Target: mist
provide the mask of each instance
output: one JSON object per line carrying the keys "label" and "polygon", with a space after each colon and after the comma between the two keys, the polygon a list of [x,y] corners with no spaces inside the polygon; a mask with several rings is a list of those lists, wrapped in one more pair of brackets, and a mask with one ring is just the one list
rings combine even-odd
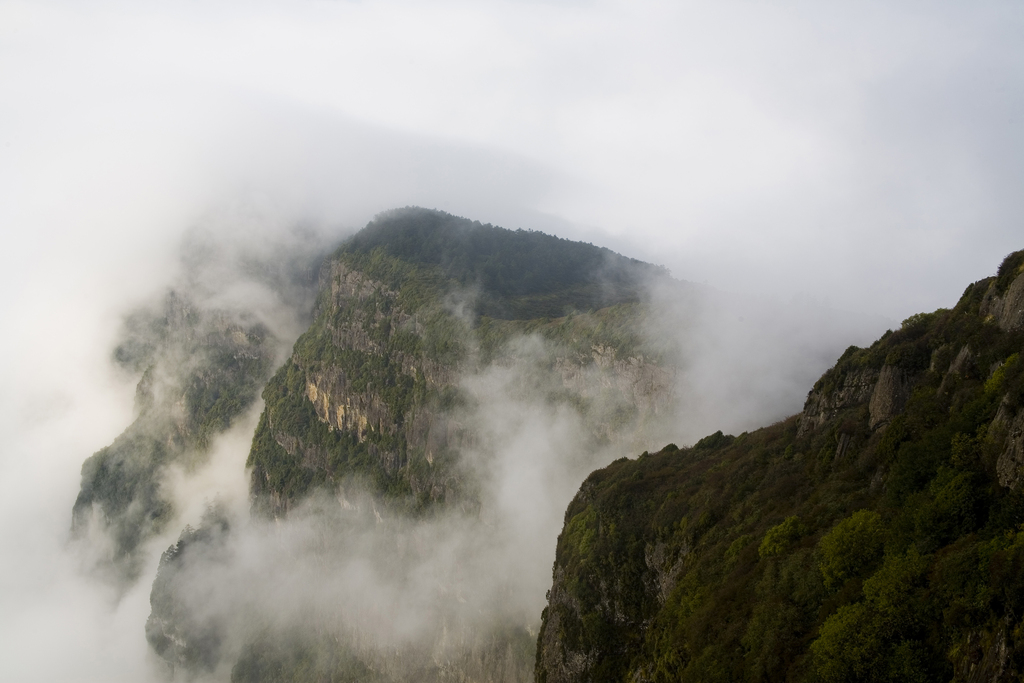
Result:
{"label": "mist", "polygon": [[[991,274],[1005,253],[1020,248],[1024,12],[1015,3],[865,3],[839,9],[808,4],[551,2],[503,3],[181,3],[169,8],[145,3],[2,2],[0,11],[0,222],[0,314],[4,321],[0,359],[0,536],[5,548],[0,580],[0,657],[5,679],[24,681],[158,681],[165,673],[144,640],[150,590],[161,553],[216,505],[231,523],[226,555],[195,560],[211,586],[236,586],[209,603],[210,615],[277,615],[283,602],[339,606],[321,617],[339,630],[358,620],[366,651],[407,643],[419,648],[440,603],[453,623],[472,631],[481,612],[537,623],[564,507],[591,468],[674,441],[682,446],[718,429],[737,434],[796,412],[817,375],[849,344],[866,344],[910,314],[953,304],[966,283]],[[249,522],[245,462],[260,402],[214,440],[203,462],[168,469],[163,481],[176,513],[140,551],[140,579],[123,589],[97,579],[69,539],[82,462],[133,423],[138,375],[111,361],[130,313],[158,308],[168,290],[187,291],[201,310],[244,312],[273,331],[274,364],[280,364],[308,320],[308,291],[286,274],[307,267],[378,212],[405,204],[427,206],[510,228],[531,228],[597,244],[671,268],[675,277],[705,286],[712,303],[694,309],[671,292],[654,295],[662,314],[650,333],[683,345],[686,371],[671,379],[675,406],[660,428],[632,442],[591,448],[587,428],[573,412],[540,408],[545,378],[520,384],[546,352],[538,339],[524,339],[518,369],[497,367],[464,379],[482,444],[464,455],[487,493],[485,509],[415,527],[389,517],[353,483],[344,500],[314,501],[281,531]],[[391,574],[380,572],[379,524],[410,549]],[[331,541],[315,534],[325,515],[346,530]],[[458,585],[461,611],[437,594]]]}
{"label": "mist", "polygon": [[[641,373],[626,387],[609,387],[604,360],[581,372],[564,364],[567,350],[537,334],[513,337],[494,362],[462,376],[463,405],[452,410],[452,424],[466,436],[459,452],[461,476],[472,491],[464,503],[423,516],[411,515],[371,492],[374,487],[351,477],[274,519],[250,515],[244,489],[243,452],[217,448],[210,469],[175,477],[171,486],[197,528],[184,531],[154,583],[153,612],[147,623],[153,645],[173,661],[193,663],[201,679],[226,680],[232,671],[258,670],[266,653],[322,660],[321,644],[354,673],[372,671],[405,679],[432,680],[450,668],[486,678],[502,671],[511,681],[532,667],[533,645],[550,580],[553,551],[565,509],[589,472],[621,457],[659,448],[672,439],[687,444],[717,428],[739,430],[760,426],[798,410],[801,391],[833,360],[842,342],[865,332],[867,320],[838,322],[784,307],[768,309],[684,283],[660,281],[665,291],[654,291],[643,335],[668,364]],[[648,413],[635,431],[601,431],[595,422],[625,406],[637,391],[648,391]],[[593,401],[586,415],[556,398],[569,385]],[[785,344],[791,334],[803,335],[802,344]],[[451,302],[461,310],[462,295]],[[204,491],[202,507],[196,489]]]}

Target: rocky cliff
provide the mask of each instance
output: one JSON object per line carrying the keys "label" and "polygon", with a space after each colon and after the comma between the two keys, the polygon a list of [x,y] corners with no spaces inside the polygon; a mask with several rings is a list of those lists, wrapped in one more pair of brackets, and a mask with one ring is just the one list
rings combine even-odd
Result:
{"label": "rocky cliff", "polygon": [[734,438],[718,432],[683,450],[674,446],[617,462],[588,476],[566,512],[537,647],[536,678],[538,682],[801,680],[840,681],[1011,681],[1024,674],[1024,574],[1024,494],[1024,328],[1022,317],[1024,252],[1015,252],[1002,263],[997,276],[970,285],[954,308],[914,316],[867,348],[850,347],[810,391],[802,414]]}
{"label": "rocky cliff", "polygon": [[[515,364],[522,350],[511,341],[533,334],[545,341],[542,360],[556,380],[548,388],[555,399],[581,408],[596,433],[610,441],[641,430],[650,417],[671,406],[674,370],[645,350],[641,332],[635,331],[643,311],[638,300],[622,302],[624,292],[611,298],[621,303],[592,312],[570,309],[580,285],[571,280],[563,291],[502,298],[500,292],[470,290],[435,263],[422,264],[399,259],[378,246],[368,253],[349,244],[327,263],[321,272],[320,295],[312,327],[298,340],[293,355],[271,380],[263,395],[267,406],[256,433],[250,459],[254,507],[272,516],[282,514],[312,489],[339,485],[344,478],[365,477],[391,504],[420,509],[438,504],[475,506],[464,477],[455,471],[458,452],[473,443],[474,435],[466,428],[462,379],[489,366]],[[479,310],[525,310],[524,298],[534,304],[543,297],[543,309],[568,311],[572,315],[531,320],[495,319],[479,315]],[[465,222],[468,234],[501,230]],[[647,274],[642,269],[635,276],[638,281]],[[536,234],[534,239],[559,240]]]}

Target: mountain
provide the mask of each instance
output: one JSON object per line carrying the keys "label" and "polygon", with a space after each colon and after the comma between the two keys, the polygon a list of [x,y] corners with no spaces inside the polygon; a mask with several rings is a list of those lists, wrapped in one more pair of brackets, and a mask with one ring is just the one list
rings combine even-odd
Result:
{"label": "mountain", "polygon": [[866,348],[850,347],[810,390],[802,413],[736,437],[717,432],[685,449],[672,444],[634,459],[622,458],[588,476],[566,511],[537,645],[536,680],[540,683],[571,681],[1011,681],[1024,675],[1024,343],[1024,250],[1007,256],[996,276],[971,284],[953,308],[913,316]]}
{"label": "mountain", "polygon": [[[552,400],[577,404],[594,426],[612,424],[616,432],[639,429],[651,413],[668,400],[671,369],[662,366],[640,335],[641,297],[650,279],[667,277],[663,270],[600,248],[534,232],[508,230],[418,208],[386,212],[341,247],[321,272],[319,297],[312,327],[300,338],[290,359],[274,376],[263,393],[266,404],[248,461],[255,507],[267,515],[280,515],[317,487],[341,485],[344,478],[360,477],[371,482],[371,490],[394,504],[421,511],[436,505],[476,506],[470,484],[455,472],[458,451],[474,438],[454,416],[467,398],[458,385],[462,377],[495,362],[509,361],[511,339],[531,331],[561,345],[563,354],[549,359],[552,369],[571,380],[555,389],[568,393]],[[623,391],[607,400],[599,400],[608,380]],[[597,367],[598,376],[586,378],[585,370]]]}
{"label": "mountain", "polygon": [[[240,523],[214,508],[197,530],[189,527],[163,556],[152,594],[147,637],[154,650],[175,669],[195,674],[230,670],[231,680],[525,680],[532,675],[541,572],[507,573],[536,548],[536,537],[520,528],[531,507],[495,492],[497,472],[520,471],[524,458],[507,451],[504,439],[542,429],[564,432],[565,463],[543,443],[528,456],[547,460],[523,475],[575,480],[624,449],[646,443],[673,407],[677,364],[645,332],[649,287],[669,278],[664,270],[591,245],[524,230],[508,230],[420,208],[383,213],[340,247],[322,266],[312,323],[263,390],[264,405],[248,457],[253,523]],[[280,586],[254,587],[250,569],[246,594],[234,593],[242,546],[250,542],[264,550],[283,543],[295,557],[284,567],[273,553],[260,559],[265,576],[278,571],[310,578],[285,597],[269,598]],[[351,582],[330,588],[352,566],[368,567],[367,589],[349,596]],[[322,610],[323,593],[345,592],[344,609]],[[263,603],[278,599],[301,614],[295,621]],[[524,410],[529,421],[503,427],[501,419]],[[400,632],[406,622],[423,622],[412,634]],[[435,577],[417,590],[410,589],[425,573]]]}

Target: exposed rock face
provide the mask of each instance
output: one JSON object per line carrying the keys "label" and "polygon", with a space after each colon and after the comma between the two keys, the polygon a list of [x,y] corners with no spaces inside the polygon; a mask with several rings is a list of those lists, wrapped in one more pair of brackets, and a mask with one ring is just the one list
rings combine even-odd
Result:
{"label": "exposed rock face", "polygon": [[809,432],[835,419],[842,411],[868,403],[870,419],[868,424],[872,430],[883,427],[902,411],[910,395],[911,380],[907,372],[899,368],[887,365],[878,370],[864,368],[846,372],[835,387],[830,390],[811,390],[800,423],[800,435]]}
{"label": "exposed rock face", "polygon": [[965,637],[963,645],[958,649],[959,655],[954,672],[953,683],[1003,683],[1020,679],[1013,663],[1014,645],[1008,637],[1008,630],[1012,630],[1011,624],[1003,623],[992,631],[982,631],[978,630],[971,632]]}
{"label": "exposed rock face", "polygon": [[583,648],[568,646],[564,634],[568,625],[563,623],[563,615],[572,614],[577,620],[582,618],[583,612],[578,602],[564,587],[566,578],[564,568],[556,567],[554,571],[552,588],[549,593],[545,627],[539,637],[537,656],[537,683],[558,683],[588,680],[590,672],[599,653],[593,648]]}
{"label": "exposed rock face", "polygon": [[957,355],[949,366],[948,373],[962,377],[966,377],[975,364],[975,355],[971,350],[969,345],[964,345],[960,350]]}
{"label": "exposed rock face", "polygon": [[824,424],[835,417],[840,410],[858,405],[870,399],[879,374],[869,368],[863,371],[847,374],[840,385],[829,393],[812,390],[809,395],[801,419],[801,432],[810,431]]}
{"label": "exposed rock face", "polygon": [[869,427],[873,430],[886,425],[897,415],[902,412],[910,396],[911,382],[906,372],[898,368],[886,365],[880,372],[869,403]]}
{"label": "exposed rock face", "polygon": [[860,405],[870,400],[876,390],[879,378],[879,371],[869,368],[865,368],[846,373],[834,389],[812,390],[809,394],[800,422],[800,434],[811,431],[834,419],[840,411]]}
{"label": "exposed rock face", "polygon": [[364,441],[369,430],[372,429],[380,433],[389,432],[394,433],[396,427],[391,418],[390,410],[378,394],[352,391],[344,373],[335,367],[320,371],[311,371],[306,377],[306,394],[320,420],[330,425],[333,429],[352,432],[360,442]]}
{"label": "exposed rock face", "polygon": [[614,349],[605,345],[597,344],[592,346],[590,356],[579,354],[555,356],[554,369],[563,390],[572,394],[608,413],[628,411],[628,423],[620,419],[602,419],[596,413],[589,422],[593,433],[608,442],[622,440],[630,431],[634,431],[634,440],[643,438],[644,428],[659,416],[668,414],[673,405],[677,369],[672,366],[658,363],[642,354],[620,358]]}
{"label": "exposed rock face", "polygon": [[[937,396],[946,396],[958,382],[977,373],[976,360],[976,355],[971,349],[969,345],[964,345],[950,364],[937,391]],[[941,368],[932,368],[932,371],[941,372]]]}
{"label": "exposed rock face", "polygon": [[1013,282],[1006,294],[999,317],[1000,328],[1007,331],[1024,329],[1024,277],[1018,276]]}
{"label": "exposed rock face", "polygon": [[1018,274],[1004,293],[1000,294],[997,290],[995,281],[993,282],[982,303],[983,312],[993,317],[1002,330],[1009,331],[1024,329],[1024,277]]}
{"label": "exposed rock face", "polygon": [[[261,429],[273,436],[266,449],[255,446],[249,460],[253,466],[252,491],[258,509],[275,516],[283,514],[313,485],[332,482],[347,474],[378,474],[429,502],[454,501],[458,485],[448,470],[434,467],[435,459],[461,444],[465,438],[455,421],[440,408],[438,397],[454,390],[459,364],[458,358],[446,362],[417,352],[425,326],[398,301],[398,292],[335,259],[327,263],[320,274],[321,295],[313,326],[296,348],[294,354],[268,391],[276,391],[277,399],[269,405]],[[344,451],[369,462],[369,469],[359,473],[331,456],[332,447],[324,439],[324,432],[309,422],[310,417],[347,440]],[[276,442],[294,464],[284,478],[274,476],[285,461],[272,450]],[[310,407],[312,415],[298,422],[284,417]],[[293,387],[281,374],[293,377],[300,385]],[[291,484],[298,478],[305,481],[298,490]],[[312,470],[315,479],[300,474]]]}
{"label": "exposed rock face", "polygon": [[[602,391],[612,390],[624,397],[641,411],[654,415],[666,412],[673,389],[676,372],[674,368],[652,362],[642,354],[625,358],[618,358],[616,350],[608,346],[599,344],[591,346],[591,359],[581,358],[572,359],[560,356],[556,358],[556,367],[561,376],[563,388],[588,396],[595,395]],[[594,368],[599,372],[595,375],[586,372],[588,368]]]}
{"label": "exposed rock face", "polygon": [[1024,481],[1024,410],[1019,410],[1015,418],[1005,420],[1007,430],[1005,446],[996,464],[999,484],[1008,488],[1019,489]]}

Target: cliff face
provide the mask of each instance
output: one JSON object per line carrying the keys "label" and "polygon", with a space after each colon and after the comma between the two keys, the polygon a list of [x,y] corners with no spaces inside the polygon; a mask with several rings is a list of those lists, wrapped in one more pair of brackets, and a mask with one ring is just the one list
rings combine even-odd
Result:
{"label": "cliff face", "polygon": [[[456,340],[464,331],[461,321],[438,308],[410,310],[394,290],[335,259],[325,266],[321,279],[321,293],[313,325],[298,341],[295,351],[264,391],[267,407],[257,429],[249,461],[254,508],[272,516],[281,515],[313,489],[338,485],[344,477],[367,476],[382,493],[413,498],[403,502],[417,506],[455,501],[459,485],[447,463],[452,450],[467,437],[443,407],[453,399],[462,353]],[[431,353],[423,348],[428,328],[432,335],[446,338],[439,353]]]}
{"label": "cliff face", "polygon": [[588,477],[566,512],[537,649],[536,678],[543,683],[616,680],[651,681],[774,680],[870,681],[895,680],[1011,681],[1024,672],[1023,622],[1024,510],[1024,335],[1020,315],[1023,251],[1004,260],[997,276],[971,285],[953,309],[913,316],[865,350],[851,347],[811,390],[802,413],[774,425],[733,438],[718,433],[682,450],[673,445],[634,460],[622,459]]}
{"label": "cliff face", "polygon": [[982,315],[990,316],[1003,331],[1014,331],[1024,328],[1024,282],[1018,277],[1024,266],[1024,259],[1017,254],[1011,255],[1003,265],[997,277],[985,292],[980,307]]}

